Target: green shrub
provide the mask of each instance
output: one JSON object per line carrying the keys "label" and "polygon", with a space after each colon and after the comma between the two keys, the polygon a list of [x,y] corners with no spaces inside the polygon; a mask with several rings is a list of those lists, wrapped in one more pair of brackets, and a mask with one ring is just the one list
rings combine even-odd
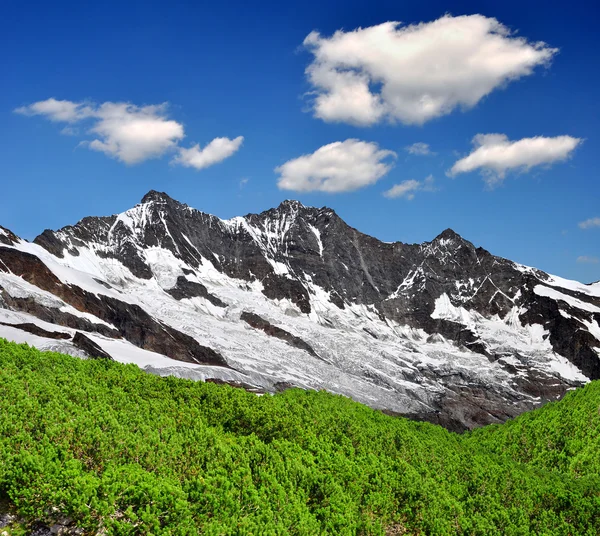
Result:
{"label": "green shrub", "polygon": [[432,534],[600,534],[599,425],[600,384],[593,383],[552,404],[499,427],[490,427],[460,436],[433,425],[389,417],[343,397],[322,392],[291,390],[272,396],[259,396],[226,386],[149,375],[134,366],[102,360],[81,360],[0,340],[0,494],[26,519],[50,522],[66,515],[91,534],[103,527],[107,534],[124,535],[264,534],[335,535]]}

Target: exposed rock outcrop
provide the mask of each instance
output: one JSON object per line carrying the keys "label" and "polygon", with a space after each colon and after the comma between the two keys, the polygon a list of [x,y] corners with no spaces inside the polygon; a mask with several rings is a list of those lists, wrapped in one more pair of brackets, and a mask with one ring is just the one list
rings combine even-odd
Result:
{"label": "exposed rock outcrop", "polygon": [[258,315],[250,312],[245,311],[241,315],[241,319],[254,328],[264,331],[268,335],[283,340],[291,346],[305,351],[314,357],[320,358],[317,354],[310,345],[300,338],[279,327],[273,325],[269,322]]}
{"label": "exposed rock outcrop", "polygon": [[77,347],[84,351],[89,357],[96,359],[105,359],[112,360],[112,357],[101,348],[98,344],[93,341],[88,337],[84,335],[80,332],[76,332],[72,340],[73,344]]}
{"label": "exposed rock outcrop", "polygon": [[214,305],[218,307],[226,307],[225,303],[217,297],[208,292],[208,291],[204,285],[189,280],[184,276],[179,276],[177,279],[176,286],[165,291],[179,301],[180,300],[188,298],[201,297],[207,300]]}
{"label": "exposed rock outcrop", "polygon": [[22,330],[37,336],[52,339],[71,339],[71,335],[67,333],[63,332],[55,331],[48,331],[35,324],[31,323],[21,323],[13,324],[4,322],[0,322],[0,325],[2,325]]}

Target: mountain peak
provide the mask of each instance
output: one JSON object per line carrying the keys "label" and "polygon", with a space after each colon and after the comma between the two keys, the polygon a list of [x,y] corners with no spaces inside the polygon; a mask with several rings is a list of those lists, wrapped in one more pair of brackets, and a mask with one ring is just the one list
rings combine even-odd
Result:
{"label": "mountain peak", "polygon": [[336,212],[332,209],[328,207],[324,206],[320,208],[313,206],[307,206],[297,200],[286,199],[279,204],[277,208],[271,210],[280,211],[293,211],[297,212],[301,211],[305,213],[307,212],[316,214],[317,213],[328,213],[337,216]]}
{"label": "mountain peak", "polygon": [[291,209],[298,210],[304,208],[306,208],[300,201],[287,199],[283,201],[280,204],[278,208],[281,209]]}
{"label": "mountain peak", "polygon": [[452,229],[451,228],[447,228],[438,235],[434,240],[434,241],[445,240],[460,240],[460,241],[464,240],[461,236]]}
{"label": "mountain peak", "polygon": [[158,202],[162,202],[173,201],[173,200],[169,195],[164,192],[159,192],[155,190],[151,190],[146,194],[145,194],[141,201],[142,204],[158,201]]}

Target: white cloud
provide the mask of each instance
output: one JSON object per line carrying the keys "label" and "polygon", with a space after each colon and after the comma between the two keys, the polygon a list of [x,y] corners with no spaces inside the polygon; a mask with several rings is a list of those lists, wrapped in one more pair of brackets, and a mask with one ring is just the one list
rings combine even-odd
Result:
{"label": "white cloud", "polygon": [[577,262],[580,263],[587,263],[596,264],[600,262],[600,261],[597,257],[585,256],[581,256],[577,257]]}
{"label": "white cloud", "polygon": [[391,22],[347,32],[339,30],[330,37],[324,37],[314,30],[304,39],[304,45],[315,57],[305,71],[314,89],[314,115],[326,121],[370,125],[386,119],[407,124],[422,124],[431,119],[448,114],[457,107],[470,108],[495,89],[505,86],[509,82],[531,74],[536,66],[548,64],[558,50],[540,42],[532,43],[521,37],[515,37],[508,28],[493,18],[477,15],[454,17],[447,15],[432,22],[403,26],[398,22]]}
{"label": "white cloud", "polygon": [[549,165],[555,162],[567,159],[573,151],[584,140],[568,136],[546,137],[540,136],[511,141],[503,134],[478,134],[473,139],[474,150],[467,156],[457,161],[452,167],[447,174],[452,177],[462,173],[480,170],[488,185],[492,186],[502,181],[507,171],[518,169],[526,171],[533,167],[541,165]]}
{"label": "white cloud", "polygon": [[409,200],[414,199],[416,191],[432,192],[436,190],[434,183],[434,177],[430,174],[424,181],[418,181],[413,179],[407,180],[393,186],[382,194],[388,198],[401,198],[403,197]]}
{"label": "white cloud", "polygon": [[[75,102],[52,98],[15,109],[16,113],[30,116],[41,115],[55,122],[65,122],[69,124],[60,132],[76,136],[79,130],[71,126],[75,123],[85,121],[89,122],[88,133],[95,137],[90,140],[86,140],[81,143],[93,150],[99,151],[128,164],[135,164],[153,158],[161,157],[168,152],[179,150],[179,154],[174,161],[199,169],[220,161],[235,152],[241,143],[242,137],[231,140],[224,138],[216,138],[201,151],[198,145],[188,149],[179,148],[179,143],[185,136],[183,125],[167,116],[167,104],[139,106],[128,103],[107,102],[100,104],[85,102]],[[231,151],[232,143],[237,145]]]}
{"label": "white cloud", "polygon": [[80,103],[64,100],[58,100],[51,98],[44,101],[41,101],[15,109],[15,113],[30,116],[41,115],[45,116],[52,121],[73,123],[92,116],[94,111],[87,103]]}
{"label": "white cloud", "polygon": [[91,149],[103,152],[124,162],[130,164],[138,163],[148,159],[158,157],[175,148],[177,144],[184,136],[183,125],[166,117],[166,104],[140,107],[125,103],[114,103],[106,102],[97,108],[95,116],[97,121],[90,131],[100,137],[88,143]]}
{"label": "white cloud", "polygon": [[435,155],[430,149],[429,144],[421,142],[417,142],[405,147],[405,149],[409,154],[421,156]]}
{"label": "white cloud", "polygon": [[581,229],[587,229],[595,227],[600,227],[600,217],[593,217],[581,222],[578,224]]}
{"label": "white cloud", "polygon": [[173,159],[173,163],[178,163],[186,167],[192,167],[198,170],[205,168],[220,162],[233,155],[240,147],[244,139],[243,136],[239,136],[234,139],[223,137],[214,139],[207,145],[203,149],[197,144],[188,149],[182,148],[179,149],[179,154]]}
{"label": "white cloud", "polygon": [[335,142],[321,147],[313,153],[290,160],[274,170],[281,175],[277,183],[280,189],[305,192],[310,191],[320,191],[334,193],[352,191],[375,183],[390,171],[392,164],[386,159],[397,157],[393,151],[380,149],[377,144],[353,139],[349,139],[342,142]]}

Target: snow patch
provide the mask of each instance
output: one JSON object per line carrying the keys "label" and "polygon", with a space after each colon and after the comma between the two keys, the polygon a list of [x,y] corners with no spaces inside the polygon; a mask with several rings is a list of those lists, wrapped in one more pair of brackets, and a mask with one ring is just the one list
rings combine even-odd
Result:
{"label": "snow patch", "polygon": [[596,283],[588,285],[572,280],[562,278],[554,275],[550,275],[548,280],[544,282],[550,285],[567,289],[600,298],[600,284]]}
{"label": "snow patch", "polygon": [[317,243],[319,247],[319,254],[321,258],[323,255],[323,243],[322,243],[320,231],[314,226],[310,224],[308,224],[309,227],[315,236]]}
{"label": "snow patch", "polygon": [[534,288],[534,293],[540,296],[548,297],[558,301],[563,301],[575,308],[594,313],[600,313],[600,307],[598,307],[571,296],[560,292],[554,288],[543,285],[536,285]]}
{"label": "snow patch", "polygon": [[159,247],[150,247],[145,250],[145,255],[146,261],[150,268],[159,286],[164,289],[172,289],[175,285],[179,276],[184,275],[183,268],[188,266],[184,262],[174,256],[172,252],[166,249]]}

